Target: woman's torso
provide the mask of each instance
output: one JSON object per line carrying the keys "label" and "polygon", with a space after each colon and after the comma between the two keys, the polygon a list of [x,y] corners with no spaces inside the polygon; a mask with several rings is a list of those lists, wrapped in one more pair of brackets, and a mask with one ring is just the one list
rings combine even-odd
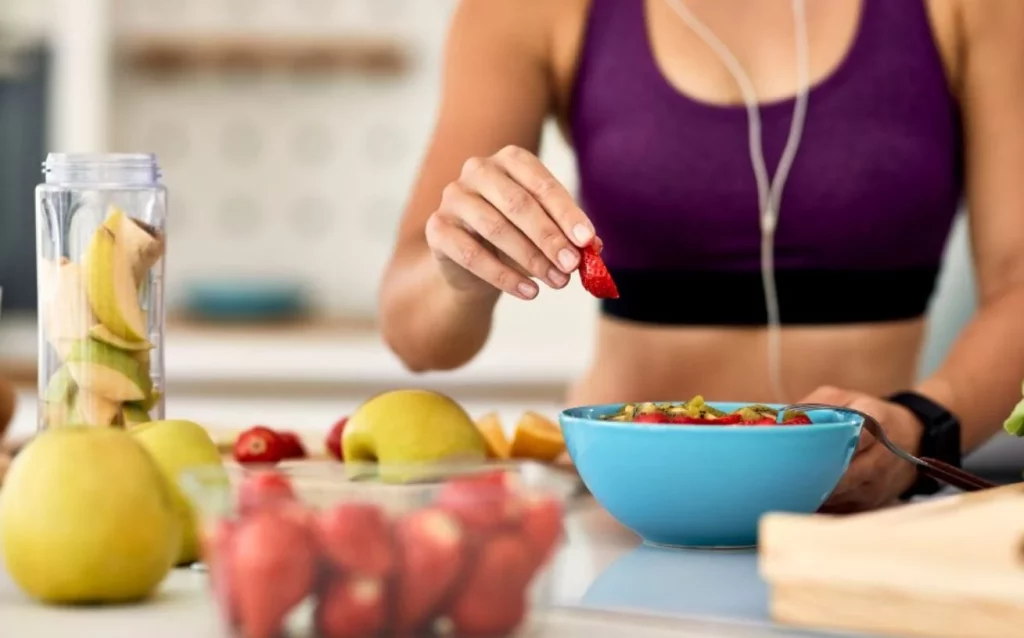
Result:
{"label": "woman's torso", "polygon": [[[563,125],[578,154],[582,204],[606,240],[605,259],[632,293],[632,307],[605,306],[590,372],[575,387],[571,402],[677,398],[694,394],[771,401],[758,259],[757,195],[747,147],[747,120],[735,82],[711,51],[662,0],[567,0],[553,42],[553,62]],[[957,81],[954,3],[938,0],[808,0],[812,87],[805,133],[783,196],[776,245],[783,322],[788,323],[783,336],[785,386],[792,400],[824,383],[881,394],[911,384],[924,329],[920,309],[927,304],[960,192],[958,114],[949,90]],[[795,76],[790,0],[688,0],[687,5],[727,44],[750,75],[762,104],[766,162],[773,175],[791,121]],[[697,298],[707,309],[719,305],[747,308],[738,326],[717,310],[679,319],[660,316],[659,305]],[[837,294],[854,295],[859,309],[873,302],[878,285],[905,305],[899,312],[838,310]],[[806,299],[808,289],[820,292],[821,298]],[[637,298],[656,301],[635,307]]]}

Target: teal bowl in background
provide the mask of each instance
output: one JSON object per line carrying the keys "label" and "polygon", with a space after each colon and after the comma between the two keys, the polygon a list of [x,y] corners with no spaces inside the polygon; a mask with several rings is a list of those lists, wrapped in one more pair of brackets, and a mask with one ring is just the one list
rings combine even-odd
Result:
{"label": "teal bowl in background", "polygon": [[286,281],[258,281],[242,280],[208,280],[192,282],[185,286],[185,307],[189,315],[208,320],[229,321],[264,321],[290,319],[300,316],[307,310],[306,292],[300,284]]}
{"label": "teal bowl in background", "polygon": [[[824,503],[849,466],[861,432],[862,418],[840,409],[810,411],[811,426],[740,426],[640,424],[600,420],[601,416],[617,412],[624,404],[608,404],[565,409],[559,416],[568,451],[585,485],[602,507],[649,544],[676,547],[727,548],[756,546],[760,517],[769,512],[813,513]],[[751,403],[708,402],[712,407],[729,412]]]}

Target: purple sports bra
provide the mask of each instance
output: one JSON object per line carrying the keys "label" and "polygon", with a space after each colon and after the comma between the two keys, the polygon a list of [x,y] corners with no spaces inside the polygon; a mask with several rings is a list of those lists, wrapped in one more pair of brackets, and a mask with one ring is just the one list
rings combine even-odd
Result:
{"label": "purple sports bra", "polygon": [[[950,91],[923,0],[863,0],[860,23],[849,53],[833,72],[812,87],[804,136],[784,191],[776,237],[774,262],[783,324],[836,324],[900,320],[923,316],[933,293],[941,257],[964,190],[960,110]],[[570,120],[580,179],[580,201],[605,243],[603,255],[620,289],[620,299],[603,301],[602,312],[625,320],[676,325],[765,325],[766,313],[761,280],[757,190],[748,152],[748,123],[744,107],[707,105],[679,93],[661,73],[649,45],[644,0],[592,0],[573,96]],[[790,126],[794,99],[762,104],[765,157],[773,176]]]}

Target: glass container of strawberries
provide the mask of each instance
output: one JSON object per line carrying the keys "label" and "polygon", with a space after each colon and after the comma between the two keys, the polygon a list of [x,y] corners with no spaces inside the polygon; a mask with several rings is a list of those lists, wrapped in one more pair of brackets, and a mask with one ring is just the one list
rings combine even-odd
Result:
{"label": "glass container of strawberries", "polygon": [[563,539],[564,509],[571,487],[549,471],[530,471],[528,467],[441,466],[407,467],[297,463],[268,469],[232,468],[200,468],[182,475],[181,484],[201,514],[205,562],[227,635],[239,638],[412,638],[416,637],[495,638],[510,636],[539,621],[530,613],[546,603],[551,562]]}

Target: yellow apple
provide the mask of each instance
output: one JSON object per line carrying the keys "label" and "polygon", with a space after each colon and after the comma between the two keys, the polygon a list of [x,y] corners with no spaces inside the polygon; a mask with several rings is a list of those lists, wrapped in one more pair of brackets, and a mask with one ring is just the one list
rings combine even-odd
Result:
{"label": "yellow apple", "polygon": [[176,563],[180,565],[194,562],[200,558],[201,549],[198,534],[198,523],[196,513],[191,503],[180,489],[179,482],[182,473],[191,468],[211,466],[222,467],[222,457],[216,445],[204,427],[191,421],[179,420],[145,422],[132,428],[128,431],[153,456],[163,473],[173,498],[175,510],[180,517],[183,527],[182,541]]}
{"label": "yellow apple", "polygon": [[173,507],[172,497],[153,458],[123,429],[70,426],[44,431],[25,447],[13,461],[0,492],[0,546],[9,576],[29,596],[50,604],[119,603],[138,601],[152,594],[172,568],[181,542],[181,523]]}
{"label": "yellow apple", "polygon": [[453,460],[485,460],[487,445],[472,419],[459,404],[449,397],[430,391],[413,389],[387,392],[369,399],[351,415],[345,428],[342,441],[343,455],[346,462],[375,461],[384,464],[405,464]]}

